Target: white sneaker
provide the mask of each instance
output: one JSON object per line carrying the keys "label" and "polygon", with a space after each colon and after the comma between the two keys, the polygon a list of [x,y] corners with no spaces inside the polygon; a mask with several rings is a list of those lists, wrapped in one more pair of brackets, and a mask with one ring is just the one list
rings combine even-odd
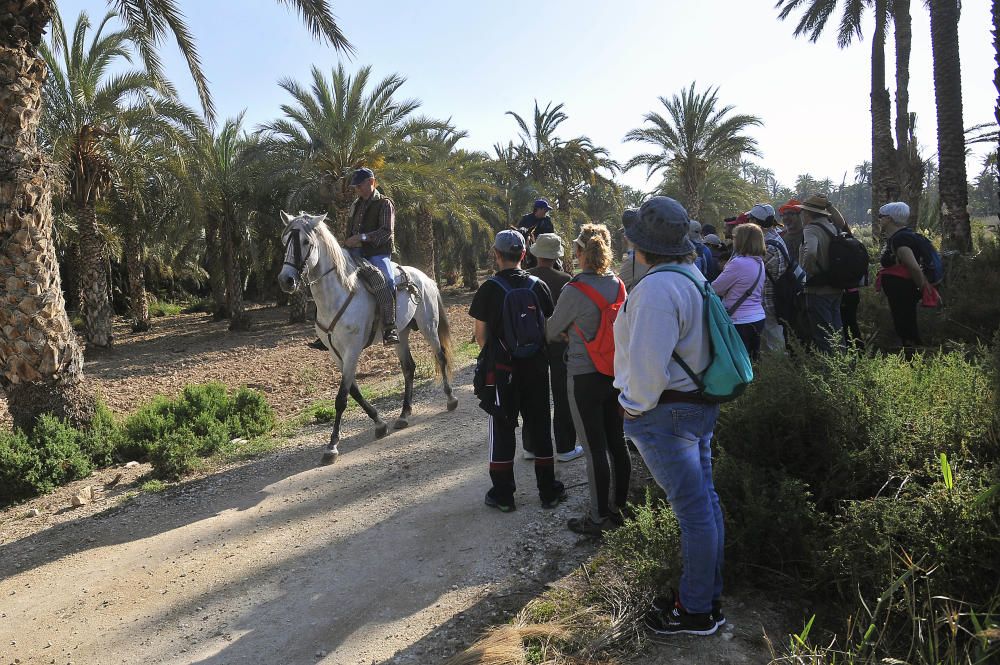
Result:
{"label": "white sneaker", "polygon": [[536,457],[534,453],[530,451],[525,450],[522,454],[522,458],[525,460],[534,460]]}
{"label": "white sneaker", "polygon": [[559,462],[569,462],[578,458],[582,456],[584,453],[582,446],[578,445],[572,451],[565,453],[560,453],[556,456]]}

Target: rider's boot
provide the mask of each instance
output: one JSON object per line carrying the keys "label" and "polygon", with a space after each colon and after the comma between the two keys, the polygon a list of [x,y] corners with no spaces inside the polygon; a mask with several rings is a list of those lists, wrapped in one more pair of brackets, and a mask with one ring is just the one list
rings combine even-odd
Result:
{"label": "rider's boot", "polygon": [[398,344],[399,342],[398,332],[395,323],[383,329],[383,344],[386,346],[390,346]]}

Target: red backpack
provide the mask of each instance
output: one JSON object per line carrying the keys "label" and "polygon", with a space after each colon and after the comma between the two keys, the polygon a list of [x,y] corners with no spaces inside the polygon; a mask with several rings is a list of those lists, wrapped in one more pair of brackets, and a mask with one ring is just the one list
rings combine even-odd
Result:
{"label": "red backpack", "polygon": [[570,282],[569,285],[579,290],[600,310],[601,318],[596,334],[592,340],[588,341],[580,328],[574,324],[597,371],[608,376],[615,376],[614,365],[615,347],[613,327],[619,311],[626,298],[626,290],[623,282],[617,278],[619,289],[616,301],[609,304],[594,288],[586,284],[578,282]]}

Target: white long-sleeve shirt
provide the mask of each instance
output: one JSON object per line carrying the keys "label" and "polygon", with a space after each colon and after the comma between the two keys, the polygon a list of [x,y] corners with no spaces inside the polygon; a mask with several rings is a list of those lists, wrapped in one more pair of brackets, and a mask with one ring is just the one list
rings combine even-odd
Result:
{"label": "white long-sleeve shirt", "polygon": [[[697,385],[671,356],[674,351],[697,373],[704,372],[710,361],[710,343],[704,313],[703,295],[695,284],[684,275],[664,271],[646,275],[628,296],[627,303],[619,313],[615,323],[615,387],[621,391],[620,404],[631,413],[644,413],[656,407],[664,390],[692,392],[697,390]],[[693,264],[676,264],[700,282],[706,280]]]}

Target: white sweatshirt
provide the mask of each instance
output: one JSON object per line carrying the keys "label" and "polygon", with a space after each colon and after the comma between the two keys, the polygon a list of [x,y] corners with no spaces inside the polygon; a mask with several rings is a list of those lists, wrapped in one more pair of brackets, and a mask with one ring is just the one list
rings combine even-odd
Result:
{"label": "white sweatshirt", "polygon": [[[697,374],[703,372],[710,362],[710,343],[704,313],[703,297],[694,283],[685,276],[665,271],[646,275],[628,296],[626,306],[620,311],[615,323],[615,387],[621,391],[620,404],[631,413],[644,413],[656,407],[663,392],[667,390],[690,392],[697,390],[696,384],[671,357],[674,350]],[[693,264],[676,264],[701,282],[706,279]]]}

